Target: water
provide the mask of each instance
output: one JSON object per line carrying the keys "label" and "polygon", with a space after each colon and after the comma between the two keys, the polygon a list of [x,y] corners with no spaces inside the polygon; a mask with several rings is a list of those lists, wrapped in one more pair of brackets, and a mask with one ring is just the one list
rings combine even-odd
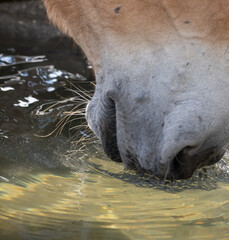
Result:
{"label": "water", "polygon": [[[196,172],[192,179],[174,182],[168,182],[158,181],[146,175],[124,170],[122,164],[111,162],[104,155],[98,142],[91,132],[84,125],[83,110],[93,87],[84,77],[90,78],[90,72],[82,56],[78,56],[72,60],[74,66],[67,65],[64,57],[58,59],[59,53],[52,52],[32,51],[25,48],[17,50],[12,47],[1,49],[0,60],[0,208],[0,239],[6,240],[11,239],[56,239],[60,240],[73,239],[107,240],[116,239],[229,239],[229,171],[227,163],[229,155],[225,155],[224,159],[215,167]],[[70,112],[74,117],[68,118]],[[79,93],[72,92],[72,88]],[[67,55],[62,52],[62,56]],[[63,122],[65,126],[62,130]]]}

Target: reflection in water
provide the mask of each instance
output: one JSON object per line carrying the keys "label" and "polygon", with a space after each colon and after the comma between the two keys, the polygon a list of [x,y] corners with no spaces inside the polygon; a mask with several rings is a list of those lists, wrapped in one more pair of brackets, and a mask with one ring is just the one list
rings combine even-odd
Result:
{"label": "reflection in water", "polygon": [[10,66],[18,64],[27,63],[36,63],[46,61],[45,56],[32,56],[34,57],[28,56],[15,56],[0,54],[0,67],[6,66]]}
{"label": "reflection in water", "polygon": [[0,88],[1,91],[5,91],[16,90],[12,87],[0,87]]}
{"label": "reflection in water", "polygon": [[20,102],[18,104],[14,104],[14,106],[18,107],[16,106],[24,107],[28,107],[29,105],[39,101],[39,100],[31,96],[27,96],[29,97],[25,97],[23,98],[27,101],[17,100]]}
{"label": "reflection in water", "polygon": [[[84,240],[143,239],[229,239],[229,171],[227,163],[229,155],[225,155],[224,159],[215,167],[197,171],[191,179],[171,182],[159,181],[146,174],[140,174],[130,171],[125,171],[122,164],[112,162],[105,157],[92,134],[80,126],[82,125],[85,105],[90,97],[83,89],[87,88],[90,93],[89,84],[83,76],[59,70],[51,65],[41,66],[42,61],[47,61],[45,56],[31,57],[0,54],[0,203],[0,238],[5,240],[12,239],[54,239],[62,240],[80,239]],[[62,128],[63,124],[67,125],[65,129],[74,128],[77,135],[74,139],[79,139],[72,142],[68,132]],[[49,134],[56,130],[63,133],[57,137]],[[78,91],[78,95],[71,90],[72,85]],[[16,70],[11,68],[20,65]]]}

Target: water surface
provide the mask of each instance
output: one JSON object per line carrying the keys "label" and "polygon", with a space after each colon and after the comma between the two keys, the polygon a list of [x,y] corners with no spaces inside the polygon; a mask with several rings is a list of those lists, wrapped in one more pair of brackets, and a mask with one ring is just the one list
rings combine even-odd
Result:
{"label": "water surface", "polygon": [[[229,158],[227,154],[217,166],[196,172],[192,179],[183,181],[169,182],[158,181],[149,176],[124,170],[122,165],[109,161],[104,155],[98,142],[94,136],[85,126],[83,116],[84,108],[94,86],[86,79],[91,75],[83,57],[78,56],[74,67],[66,66],[65,58],[56,64],[55,53],[33,52],[23,49],[6,48],[1,50],[0,57],[0,206],[0,239],[59,239],[105,240],[118,239],[229,239],[229,171],[227,163]],[[66,126],[62,128],[64,122]]]}

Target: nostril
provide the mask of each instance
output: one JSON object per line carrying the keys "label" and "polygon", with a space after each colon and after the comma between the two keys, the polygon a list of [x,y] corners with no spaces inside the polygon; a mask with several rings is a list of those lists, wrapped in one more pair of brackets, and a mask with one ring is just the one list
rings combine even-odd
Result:
{"label": "nostril", "polygon": [[106,120],[104,124],[102,125],[101,130],[101,139],[104,150],[108,157],[117,162],[122,162],[120,155],[120,154],[117,143],[117,138],[116,133],[117,135],[116,124],[116,108],[115,101],[114,101],[110,98],[104,98],[103,101],[104,110],[102,114],[101,115],[102,119]]}
{"label": "nostril", "polygon": [[193,172],[198,168],[202,166],[202,161],[203,160],[199,159],[203,157],[200,157],[195,154],[197,151],[198,147],[194,146],[187,146],[180,151],[178,153],[174,158],[171,163],[170,168],[171,169],[170,174],[171,175],[170,178],[175,179],[186,179],[192,176]]}
{"label": "nostril", "polygon": [[186,179],[192,176],[193,172],[197,169],[202,167],[214,164],[220,160],[224,154],[226,152],[216,147],[213,147],[202,150],[196,147],[186,146],[188,147],[183,148],[174,158],[171,162],[170,165],[170,169],[169,178],[172,179]]}
{"label": "nostril", "polygon": [[188,160],[189,152],[189,151],[193,148],[188,146],[188,147],[183,148],[174,158],[171,163],[170,168],[170,178],[175,179],[183,179],[191,177],[193,171],[191,171],[192,167],[190,161]]}

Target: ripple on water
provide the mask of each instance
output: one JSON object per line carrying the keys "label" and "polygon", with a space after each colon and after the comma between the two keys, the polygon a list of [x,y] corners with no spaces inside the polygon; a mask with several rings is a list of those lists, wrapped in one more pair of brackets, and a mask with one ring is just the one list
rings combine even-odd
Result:
{"label": "ripple on water", "polygon": [[[32,172],[16,179],[18,186],[13,183],[2,183],[1,186],[2,193],[0,199],[1,203],[4,208],[3,214],[0,217],[3,221],[13,225],[22,227],[24,236],[51,237],[55,233],[59,232],[65,236],[77,236],[79,230],[81,235],[83,230],[86,226],[90,226],[91,231],[95,231],[94,237],[85,239],[96,239],[105,229],[118,230],[118,236],[127,237],[131,239],[147,239],[172,238],[183,239],[185,233],[188,237],[195,236],[199,239],[207,237],[220,239],[226,236],[228,229],[227,224],[229,219],[228,214],[225,210],[228,203],[228,193],[224,191],[225,183],[218,182],[218,188],[207,191],[200,189],[185,189],[182,191],[166,192],[157,187],[150,186],[140,187],[134,183],[132,176],[129,180],[125,177],[125,181],[114,176],[113,173],[125,174],[122,165],[99,159],[91,159],[87,168],[80,172],[66,172],[66,174],[58,174],[53,171]],[[116,239],[116,232],[110,239]],[[141,177],[138,181],[144,182]],[[197,233],[192,233],[194,228]],[[93,225],[96,229],[93,230]]]}

